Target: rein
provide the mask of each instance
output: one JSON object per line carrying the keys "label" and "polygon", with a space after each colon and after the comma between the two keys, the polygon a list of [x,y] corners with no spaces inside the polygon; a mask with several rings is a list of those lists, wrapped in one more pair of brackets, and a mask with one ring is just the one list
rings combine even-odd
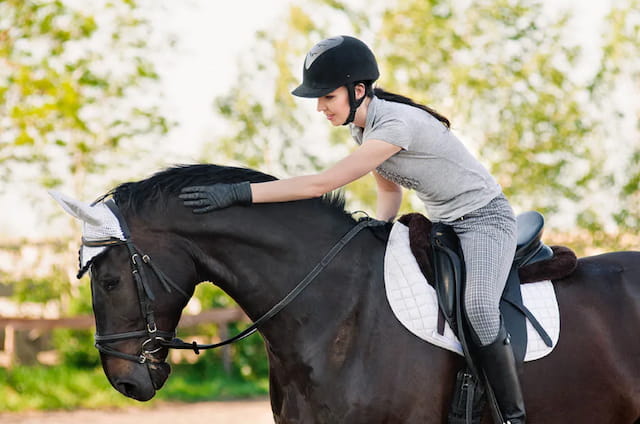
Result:
{"label": "rein", "polygon": [[[364,217],[334,245],[311,271],[281,300],[243,331],[236,335],[219,343],[209,344],[187,343],[176,337],[175,331],[170,332],[158,330],[155,321],[152,302],[155,298],[145,273],[143,265],[147,265],[160,281],[166,291],[171,292],[173,288],[188,299],[189,295],[174,282],[154,264],[149,256],[142,253],[133,243],[127,224],[114,201],[110,198],[105,203],[118,219],[125,239],[109,239],[94,241],[82,240],[83,245],[91,247],[109,247],[119,245],[126,245],[129,251],[132,271],[137,289],[141,312],[146,322],[146,328],[142,330],[104,335],[95,334],[95,345],[98,350],[103,353],[143,364],[149,361],[156,361],[152,355],[165,348],[192,350],[197,354],[202,350],[218,348],[246,338],[256,332],[260,326],[269,320],[294,300],[321,273],[346,245],[350,241],[364,228],[385,225],[386,222]],[[141,345],[141,353],[137,355],[127,354],[114,349],[104,344],[142,337],[148,337]]]}

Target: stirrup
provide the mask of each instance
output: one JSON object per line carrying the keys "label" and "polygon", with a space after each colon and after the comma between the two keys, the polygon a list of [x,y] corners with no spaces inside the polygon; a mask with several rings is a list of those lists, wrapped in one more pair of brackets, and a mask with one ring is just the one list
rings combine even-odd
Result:
{"label": "stirrup", "polygon": [[457,373],[455,386],[449,414],[448,415],[448,424],[480,424],[481,422],[485,405],[485,394],[483,386],[468,368],[464,368]]}

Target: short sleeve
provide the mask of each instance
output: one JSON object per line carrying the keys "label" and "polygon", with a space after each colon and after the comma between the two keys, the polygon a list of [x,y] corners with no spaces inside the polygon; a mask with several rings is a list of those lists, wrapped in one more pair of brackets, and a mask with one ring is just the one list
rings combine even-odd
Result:
{"label": "short sleeve", "polygon": [[363,130],[352,123],[351,122],[350,127],[351,135],[353,139],[357,144],[361,145],[363,141]]}
{"label": "short sleeve", "polygon": [[409,150],[412,138],[409,126],[405,121],[399,118],[389,117],[389,118],[380,120],[380,122],[376,122],[370,129],[363,134],[363,140],[368,140],[372,139],[384,141],[399,147],[405,150]]}

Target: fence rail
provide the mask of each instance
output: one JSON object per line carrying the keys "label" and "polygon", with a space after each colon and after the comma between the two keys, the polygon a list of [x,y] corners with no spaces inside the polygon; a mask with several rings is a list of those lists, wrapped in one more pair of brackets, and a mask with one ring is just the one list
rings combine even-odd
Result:
{"label": "fence rail", "polygon": [[[29,331],[33,330],[46,331],[57,329],[92,329],[96,327],[93,315],[82,315],[80,316],[51,319],[0,316],[0,327],[4,332],[4,345],[3,352],[0,352],[0,366],[11,367],[16,361],[16,331]],[[238,322],[247,322],[248,318],[240,308],[217,308],[203,311],[195,315],[182,315],[177,328],[188,328],[203,324],[213,324],[218,326],[220,338],[228,337],[227,324]],[[224,350],[223,357],[225,368],[229,366],[230,359],[228,350]]]}

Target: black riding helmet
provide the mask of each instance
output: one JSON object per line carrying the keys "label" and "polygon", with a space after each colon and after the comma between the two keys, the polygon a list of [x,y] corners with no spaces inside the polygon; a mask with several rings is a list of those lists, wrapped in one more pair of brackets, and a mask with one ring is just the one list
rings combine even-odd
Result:
{"label": "black riding helmet", "polygon": [[344,85],[348,90],[350,105],[350,114],[343,126],[353,121],[357,107],[361,104],[365,96],[360,99],[356,100],[354,86],[359,82],[365,81],[372,83],[380,76],[374,53],[361,41],[351,36],[336,36],[324,40],[316,44],[308,53],[305,59],[303,69],[303,83],[291,92],[298,97],[315,98],[321,97]]}

